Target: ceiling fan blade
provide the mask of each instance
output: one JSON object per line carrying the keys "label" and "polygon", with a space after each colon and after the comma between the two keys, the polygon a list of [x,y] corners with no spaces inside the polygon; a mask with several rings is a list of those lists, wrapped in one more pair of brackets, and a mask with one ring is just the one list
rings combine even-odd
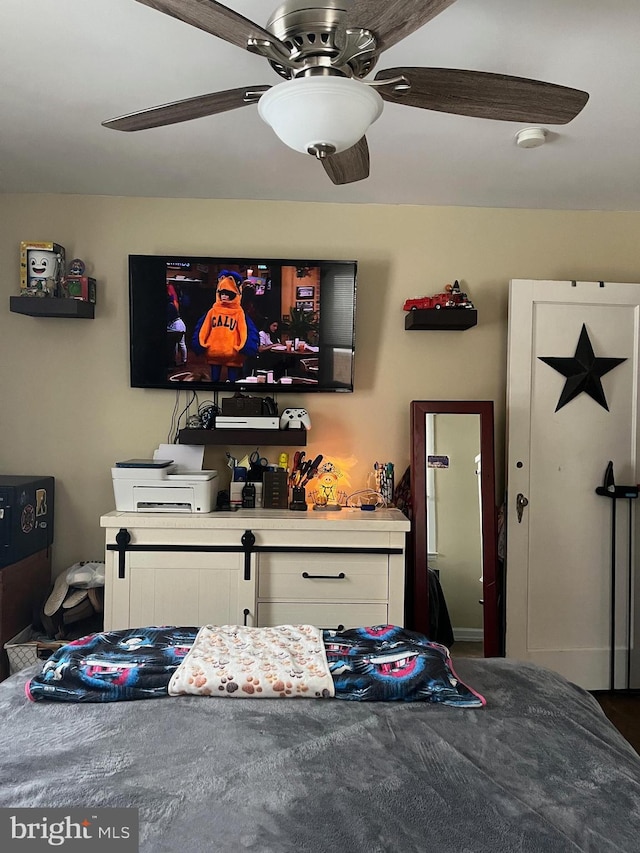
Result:
{"label": "ceiling fan blade", "polygon": [[381,87],[377,90],[385,100],[421,108],[474,117],[511,121],[519,121],[564,124],[572,120],[583,109],[590,95],[583,91],[535,80],[485,72],[435,68],[405,68],[397,67],[378,72],[374,79],[378,81],[403,75],[410,83],[410,90],[405,92],[395,92],[392,87]]}
{"label": "ceiling fan blade", "polygon": [[349,22],[354,26],[363,27],[371,31],[376,37],[379,52],[387,49],[414,32],[455,2],[455,0],[354,0],[353,11],[349,10]]}
{"label": "ceiling fan blade", "polygon": [[141,3],[203,30],[241,48],[246,49],[249,38],[267,40],[281,47],[287,56],[289,51],[277,38],[257,24],[214,0],[136,0]]}
{"label": "ceiling fan blade", "polygon": [[369,152],[366,138],[362,137],[354,146],[342,152],[329,156],[321,161],[326,172],[334,184],[344,184],[356,182],[367,178],[370,172],[369,165]]}
{"label": "ceiling fan blade", "polygon": [[271,87],[266,85],[246,87],[199,96],[139,111],[102,122],[103,127],[123,131],[136,131],[173,124],[228,111],[257,102],[260,96]]}

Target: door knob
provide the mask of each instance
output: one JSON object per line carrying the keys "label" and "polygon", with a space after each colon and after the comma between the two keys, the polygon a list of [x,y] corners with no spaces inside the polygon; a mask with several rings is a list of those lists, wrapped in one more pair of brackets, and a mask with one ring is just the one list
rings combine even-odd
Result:
{"label": "door knob", "polygon": [[528,504],[528,500],[522,493],[518,493],[516,500],[516,507],[518,523],[521,523],[524,509]]}

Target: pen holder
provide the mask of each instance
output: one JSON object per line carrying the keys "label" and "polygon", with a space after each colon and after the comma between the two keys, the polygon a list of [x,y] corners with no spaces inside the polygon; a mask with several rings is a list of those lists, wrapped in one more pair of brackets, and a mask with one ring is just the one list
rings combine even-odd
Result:
{"label": "pen holder", "polygon": [[288,508],[293,511],[307,511],[306,496],[304,487],[292,487],[291,501]]}

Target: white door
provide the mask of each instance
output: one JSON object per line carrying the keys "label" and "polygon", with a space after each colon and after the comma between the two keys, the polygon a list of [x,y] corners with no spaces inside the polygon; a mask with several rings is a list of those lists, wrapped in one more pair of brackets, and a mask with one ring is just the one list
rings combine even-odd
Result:
{"label": "white door", "polygon": [[[506,573],[506,655],[554,669],[589,690],[608,689],[613,667],[616,687],[627,687],[627,667],[638,663],[627,651],[628,635],[633,633],[628,625],[629,515],[635,518],[637,501],[616,500],[615,644],[611,644],[612,540],[612,499],[596,495],[595,488],[602,486],[608,462],[612,461],[617,485],[638,483],[638,347],[640,312],[640,284],[515,280],[510,284],[507,398],[507,550]],[[619,363],[597,359],[626,359]],[[523,506],[518,518],[518,495]],[[615,650],[614,666],[611,660],[612,645]]]}

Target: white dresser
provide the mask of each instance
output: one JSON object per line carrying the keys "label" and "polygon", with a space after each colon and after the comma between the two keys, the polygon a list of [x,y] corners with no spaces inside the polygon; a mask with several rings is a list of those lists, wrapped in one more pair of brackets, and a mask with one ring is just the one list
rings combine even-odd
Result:
{"label": "white dresser", "polygon": [[100,518],[106,533],[105,630],[158,625],[243,624],[253,626],[309,623],[325,628],[386,624],[404,625],[405,542],[410,523],[397,508],[370,512],[344,508],[339,512],[294,512],[287,510],[243,510],[202,515],[110,512]]}

